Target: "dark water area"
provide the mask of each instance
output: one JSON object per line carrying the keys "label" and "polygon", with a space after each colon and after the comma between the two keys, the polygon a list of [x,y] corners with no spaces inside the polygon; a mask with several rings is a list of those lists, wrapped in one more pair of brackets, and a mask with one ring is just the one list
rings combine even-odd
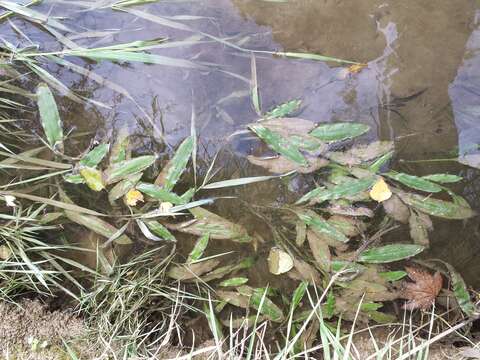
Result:
{"label": "dark water area", "polygon": [[[480,211],[480,67],[480,13],[477,1],[468,0],[386,1],[364,0],[352,1],[308,0],[268,1],[255,0],[163,1],[131,9],[186,25],[190,30],[177,29],[140,18],[132,13],[113,10],[108,6],[114,1],[43,1],[37,10],[66,19],[62,23],[78,32],[68,37],[80,47],[97,47],[139,40],[166,38],[171,42],[185,42],[181,45],[152,49],[153,53],[176,59],[185,59],[209,66],[201,69],[188,69],[172,66],[86,61],[72,57],[68,60],[121,86],[129,92],[131,99],[67,68],[46,62],[43,66],[75,92],[105,105],[78,104],[65,97],[61,101],[61,112],[68,127],[77,131],[95,131],[97,141],[114,138],[123,127],[134,136],[138,153],[153,151],[165,158],[190,133],[192,110],[195,114],[199,148],[199,174],[204,174],[218,150],[224,149],[216,162],[221,169],[215,180],[265,174],[264,170],[249,164],[245,156],[259,150],[258,141],[239,136],[227,142],[228,137],[258,119],[250,98],[251,74],[250,52],[237,49],[307,52],[365,63],[369,66],[351,77],[340,64],[278,57],[261,53],[255,55],[262,110],[266,111],[290,99],[302,99],[302,106],[296,116],[316,122],[355,121],[371,125],[371,131],[358,141],[394,140],[396,153],[394,168],[416,175],[444,172],[462,176],[465,180],[451,188],[466,199],[474,209]],[[289,183],[278,181],[255,184],[221,193],[238,196],[237,200],[221,200],[214,206],[218,213],[261,234],[266,238],[259,255],[271,246],[268,227],[245,206],[276,206],[294,201],[312,185],[307,176],[298,176]],[[431,249],[426,257],[441,258],[459,269],[469,284],[480,287],[480,225],[477,217],[465,222],[439,220],[431,237]],[[42,51],[56,51],[63,47],[55,36],[15,16],[10,20],[22,33],[16,32],[7,21],[0,25],[0,37],[21,48],[39,42]],[[257,283],[275,282],[275,277],[269,274],[265,262],[249,275],[258,277]],[[250,253],[252,249],[218,243],[218,250],[212,247],[209,251],[230,249]],[[464,166],[456,161],[424,162],[433,159],[456,159],[458,154],[459,161],[473,166]],[[407,229],[395,233],[394,238],[403,239],[409,234]],[[211,36],[228,41],[232,46],[213,40]],[[183,244],[188,254],[191,241]]]}

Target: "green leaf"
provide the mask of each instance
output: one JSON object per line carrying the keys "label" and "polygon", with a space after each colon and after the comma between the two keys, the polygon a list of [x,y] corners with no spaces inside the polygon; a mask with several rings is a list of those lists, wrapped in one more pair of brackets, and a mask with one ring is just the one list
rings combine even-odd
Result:
{"label": "green leaf", "polygon": [[36,95],[37,93],[37,101],[42,125],[48,142],[52,148],[58,147],[61,151],[63,147],[63,134],[62,123],[56,103],[50,88],[45,84],[40,84],[37,88]]}
{"label": "green leaf", "polygon": [[379,172],[382,167],[393,157],[394,153],[394,151],[391,151],[386,153],[371,163],[369,167],[367,168],[371,171],[376,173]]}
{"label": "green leaf", "polygon": [[289,175],[294,172],[288,172],[290,173],[280,175],[266,176],[247,177],[243,178],[225,180],[211,183],[202,187],[202,189],[215,189],[229,187],[240,186],[249,184],[259,182],[265,181],[278,178]]}
{"label": "green leaf", "polygon": [[378,272],[379,276],[388,281],[397,281],[407,276],[407,273],[404,271],[390,271],[386,272]]}
{"label": "green leaf", "polygon": [[461,181],[463,178],[459,176],[450,174],[433,174],[425,176],[421,178],[428,180],[439,183],[453,183]]}
{"label": "green leaf", "polygon": [[329,294],[328,292],[326,303],[322,307],[323,315],[325,319],[329,319],[334,315],[335,311],[335,305],[336,301],[335,296],[333,293],[332,289],[330,289]]}
{"label": "green leaf", "polygon": [[265,119],[278,118],[286,117],[287,116],[299,109],[302,101],[297,99],[293,100],[291,100],[282,104],[279,105],[270,111],[266,113],[264,117]]}
{"label": "green leaf", "polygon": [[359,123],[334,123],[330,124],[324,124],[317,127],[309,133],[311,135],[323,141],[331,142],[332,141],[339,141],[357,137],[369,131],[370,127],[367,125]]}
{"label": "green leaf", "polygon": [[475,309],[475,307],[470,298],[470,295],[467,289],[467,287],[463,279],[459,273],[455,270],[453,266],[449,264],[444,262],[444,263],[447,268],[449,272],[452,283],[454,294],[459,305],[463,312],[468,316],[473,316]]}
{"label": "green leaf", "polygon": [[335,200],[348,197],[354,196],[360,193],[369,189],[373,185],[376,180],[376,177],[367,177],[367,178],[347,180],[337,185],[328,188],[322,187],[317,188],[311,191],[306,194],[295,203],[298,204],[304,203],[310,201],[314,203],[321,203],[328,200]]}
{"label": "green leaf", "polygon": [[366,269],[363,265],[352,262],[351,262],[344,260],[332,260],[331,265],[331,270],[335,273],[340,271],[344,271],[348,273],[359,273],[365,270]]}
{"label": "green leaf", "polygon": [[475,212],[469,207],[463,206],[458,204],[429,197],[420,196],[420,195],[401,192],[398,193],[403,202],[419,211],[426,213],[430,215],[450,219],[466,219],[475,215]]}
{"label": "green leaf", "polygon": [[181,197],[176,194],[156,185],[148,183],[140,182],[134,187],[139,191],[159,201],[164,202],[169,202],[173,204],[182,204],[187,203]]}
{"label": "green leaf", "polygon": [[97,146],[85,155],[82,158],[79,163],[80,165],[88,167],[95,167],[101,162],[108,152],[110,147],[110,146],[107,142],[106,144],[102,144]]}
{"label": "green leaf", "polygon": [[208,245],[209,239],[209,233],[206,233],[198,239],[194,247],[190,253],[187,260],[187,263],[193,262],[200,259]]}
{"label": "green leaf", "polygon": [[304,281],[302,281],[295,290],[293,294],[290,306],[290,313],[293,313],[300,303],[304,296],[306,292],[308,286],[308,282]]}
{"label": "green leaf", "polygon": [[144,222],[152,233],[165,240],[176,242],[176,238],[172,235],[168,229],[156,220],[145,220]]}
{"label": "green leaf", "polygon": [[80,170],[80,174],[89,188],[95,191],[100,191],[104,189],[105,185],[103,181],[103,175],[101,171],[97,169],[86,167],[81,169]]}
{"label": "green leaf", "polygon": [[112,203],[126,194],[132,189],[133,189],[143,175],[143,173],[139,173],[132,175],[119,182],[109,191],[108,198],[110,203]]}
{"label": "green leaf", "polygon": [[248,282],[249,279],[244,277],[235,277],[223,281],[219,283],[219,286],[224,287],[230,287],[243,285]]}
{"label": "green leaf", "polygon": [[259,124],[255,124],[248,127],[259,136],[270,147],[275,151],[279,153],[294,162],[305,167],[308,166],[308,162],[299,150],[298,147],[294,146],[290,141],[286,139],[278,133],[271,130]]}
{"label": "green leaf", "polygon": [[105,175],[106,183],[111,184],[119,181],[129,176],[143,171],[154,163],[156,159],[156,157],[152,155],[146,155],[142,156],[128,160],[121,161],[112,165],[105,171]]}
{"label": "green leaf", "polygon": [[442,191],[442,187],[423,178],[403,173],[398,173],[392,171],[384,174],[382,174],[405,185],[411,188],[427,192],[433,193]]}
{"label": "green leaf", "polygon": [[281,322],[284,320],[284,316],[280,308],[269,299],[268,297],[264,296],[266,289],[253,289],[253,292],[250,297],[250,304],[261,313],[268,317],[272,321],[277,322]]}
{"label": "green leaf", "polygon": [[358,260],[359,262],[374,263],[387,263],[397,261],[411,257],[417,255],[425,249],[422,245],[408,244],[392,244],[370,249],[364,251],[359,255]]}
{"label": "green leaf", "polygon": [[312,211],[302,213],[300,212],[297,213],[298,217],[302,220],[314,231],[320,234],[324,234],[329,237],[337,241],[344,242],[348,242],[349,239],[341,232],[332,225],[330,224],[324,219]]}
{"label": "green leaf", "polygon": [[85,179],[79,174],[67,174],[63,177],[66,182],[74,184],[83,184],[85,183]]}
{"label": "green leaf", "polygon": [[159,176],[155,182],[155,184],[163,186],[167,191],[171,191],[180,178],[182,174],[185,170],[192,153],[194,144],[194,139],[190,136],[185,139],[178,148],[174,156],[173,157],[162,171]]}

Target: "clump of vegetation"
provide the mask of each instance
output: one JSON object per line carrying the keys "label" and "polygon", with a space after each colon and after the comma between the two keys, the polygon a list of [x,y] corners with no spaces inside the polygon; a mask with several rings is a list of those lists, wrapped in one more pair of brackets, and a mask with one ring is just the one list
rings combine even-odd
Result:
{"label": "clump of vegetation", "polygon": [[[38,64],[49,60],[85,75],[85,70],[65,60],[64,55],[96,60],[133,61],[202,70],[206,65],[186,60],[172,59],[146,52],[167,40],[141,41],[91,49],[77,48],[55,31],[70,31],[60,21],[45,17],[28,7],[1,0],[0,5],[8,10],[0,19],[17,14],[49,30],[69,49],[49,52],[27,49],[19,50],[5,40],[0,50],[0,72],[8,79],[0,84],[0,91],[36,101],[43,146],[25,149],[34,138],[9,115],[25,106],[17,100],[0,97],[3,137],[0,166],[5,171],[0,197],[4,204],[0,218],[0,298],[13,302],[22,294],[33,292],[44,297],[66,293],[94,333],[99,345],[106,349],[103,356],[151,356],[172,343],[182,344],[183,318],[200,316],[206,318],[215,343],[207,348],[193,350],[194,354],[214,353],[220,358],[261,358],[275,352],[278,359],[322,354],[325,359],[350,358],[355,324],[395,324],[399,313],[383,309],[400,301],[404,310],[429,310],[440,296],[447,300],[449,312],[457,315],[458,323],[441,334],[440,338],[469,325],[479,314],[462,276],[449,264],[439,261],[418,261],[416,257],[427,249],[435,218],[461,221],[477,216],[466,201],[447,187],[463,179],[455,174],[433,174],[421,177],[388,169],[395,154],[393,141],[379,141],[363,144],[356,141],[371,130],[367,125],[354,122],[320,123],[291,116],[301,107],[301,100],[292,100],[264,113],[261,107],[254,52],[252,56],[251,100],[259,119],[244,132],[257,137],[269,152],[262,156],[248,155],[248,162],[272,174],[212,182],[215,163],[211,164],[201,184],[197,183],[197,137],[193,115],[191,135],[185,138],[156,174],[152,170],[160,161],[155,154],[134,154],[127,134],[121,134],[113,142],[93,143],[80,153],[72,154],[68,143],[78,134],[66,132],[52,89],[63,90],[71,100],[103,106],[93,100],[77,96]],[[314,179],[318,185],[293,202],[249,209],[268,226],[274,243],[263,243],[259,235],[208,208],[217,198],[204,195],[211,191],[269,181],[288,181],[299,174]],[[252,282],[247,272],[266,261],[270,272],[293,285],[293,296],[287,296],[271,286],[260,287]],[[248,250],[249,256],[233,261],[223,253],[213,253],[215,240],[231,241]],[[41,80],[33,93],[15,84],[20,68],[27,68]],[[93,235],[88,249],[69,237],[68,230],[78,227]],[[178,253],[176,242],[182,232],[195,239],[188,255]],[[425,351],[433,341],[429,339],[412,349],[400,346],[400,360]],[[90,78],[135,101],[125,89],[89,72]],[[283,56],[341,62],[345,61],[311,54],[275,53]],[[120,1],[111,7],[145,17],[144,12],[127,10],[129,6],[144,2]],[[410,237],[399,242],[387,237],[394,231],[408,226]],[[192,32],[190,27],[148,15],[147,19]],[[93,255],[96,266],[90,267],[73,255],[81,252]],[[192,163],[195,184],[182,183],[182,176]],[[356,64],[346,70],[353,75],[366,65]],[[259,247],[270,255],[265,260],[253,252]],[[353,324],[351,333],[344,335],[345,324]],[[100,200],[94,205],[83,198]],[[212,41],[221,40],[201,33]]]}

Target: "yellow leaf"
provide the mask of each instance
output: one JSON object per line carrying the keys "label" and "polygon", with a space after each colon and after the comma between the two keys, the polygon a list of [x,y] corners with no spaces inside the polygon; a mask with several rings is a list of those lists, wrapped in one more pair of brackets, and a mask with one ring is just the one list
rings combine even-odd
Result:
{"label": "yellow leaf", "polygon": [[100,191],[104,189],[105,187],[103,179],[103,175],[101,171],[94,168],[85,167],[80,170],[80,174],[84,179],[89,188],[95,191]]}
{"label": "yellow leaf", "polygon": [[169,202],[163,202],[161,203],[159,208],[161,212],[168,212],[173,206],[173,204]]}
{"label": "yellow leaf", "polygon": [[124,201],[126,205],[131,206],[136,206],[138,202],[138,201],[143,202],[144,200],[143,194],[139,191],[135,189],[130,189],[124,197]]}
{"label": "yellow leaf", "polygon": [[379,178],[379,180],[375,183],[370,192],[370,197],[378,202],[382,202],[389,199],[392,195],[392,193],[388,185],[384,180],[383,178]]}
{"label": "yellow leaf", "polygon": [[356,64],[352,65],[349,67],[347,69],[350,74],[354,74],[358,73],[368,65],[363,63],[361,64]]}

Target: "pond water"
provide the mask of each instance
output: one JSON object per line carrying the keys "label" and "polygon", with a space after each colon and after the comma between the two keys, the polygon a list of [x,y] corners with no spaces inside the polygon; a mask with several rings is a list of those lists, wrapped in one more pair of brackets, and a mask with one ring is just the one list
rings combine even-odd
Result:
{"label": "pond water", "polygon": [[[134,134],[138,153],[153,151],[165,157],[190,133],[192,110],[195,115],[199,142],[200,174],[204,173],[218,150],[225,149],[216,164],[222,169],[215,179],[261,175],[265,171],[249,164],[244,158],[258,149],[258,142],[241,136],[226,142],[226,138],[258,118],[250,98],[252,50],[285,51],[315,53],[369,64],[359,74],[346,75],[343,67],[336,63],[277,57],[264,53],[256,53],[255,57],[262,110],[267,110],[290,99],[302,99],[302,106],[297,116],[317,122],[354,121],[370,124],[371,130],[361,141],[394,140],[397,154],[395,167],[409,173],[421,175],[437,172],[446,172],[463,176],[465,180],[452,189],[465,197],[474,209],[480,210],[480,172],[474,168],[461,165],[455,161],[420,162],[438,158],[455,158],[458,152],[462,162],[480,167],[480,153],[475,144],[480,144],[480,45],[479,8],[474,0],[401,1],[369,0],[345,1],[335,0],[230,0],[166,1],[115,11],[108,6],[114,1],[44,1],[36,9],[64,19],[63,23],[78,32],[63,40],[68,46],[68,39],[83,47],[96,47],[139,40],[166,38],[180,44],[151,51],[174,59],[186,59],[206,66],[197,69],[135,63],[88,62],[75,58],[69,60],[123,87],[131,96],[120,95],[111,88],[61,66],[45,62],[45,67],[68,87],[81,95],[107,105],[77,104],[65,97],[60,101],[67,127],[79,130],[95,130],[97,140],[111,139],[125,126]],[[477,217],[467,222],[437,221],[431,237],[432,247],[427,256],[444,259],[459,269],[470,284],[480,287],[480,228]],[[308,179],[299,176],[286,187],[277,181],[251,185],[231,192],[238,200],[220,201],[214,206],[224,216],[268,236],[268,229],[258,218],[243,210],[241,204],[272,206],[297,199],[309,186]],[[16,16],[10,20],[21,32],[15,31],[7,21],[0,25],[0,37],[21,48],[32,42],[41,44],[42,50],[49,51],[62,49],[58,38]],[[259,283],[273,280],[262,271],[252,271],[252,276],[260,277]],[[272,242],[266,238],[265,247],[258,251],[266,253]],[[394,236],[401,238],[409,233],[400,231]],[[222,251],[230,245],[220,244]]]}

